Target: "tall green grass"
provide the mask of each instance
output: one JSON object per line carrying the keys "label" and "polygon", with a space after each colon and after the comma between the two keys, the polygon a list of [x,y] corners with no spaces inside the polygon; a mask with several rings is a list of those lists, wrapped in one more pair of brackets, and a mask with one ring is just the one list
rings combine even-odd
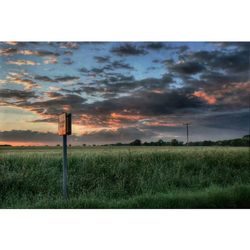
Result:
{"label": "tall green grass", "polygon": [[94,148],[69,148],[69,198],[67,202],[62,201],[62,160],[60,148],[25,148],[1,149],[0,154],[0,208],[7,208],[197,208],[250,207],[250,169],[249,148],[191,147],[106,147],[98,147]]}

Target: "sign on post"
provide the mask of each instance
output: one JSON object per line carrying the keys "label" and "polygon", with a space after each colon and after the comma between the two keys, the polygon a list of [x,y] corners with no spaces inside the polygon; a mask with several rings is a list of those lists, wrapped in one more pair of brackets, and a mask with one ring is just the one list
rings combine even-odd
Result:
{"label": "sign on post", "polygon": [[65,200],[68,198],[68,190],[67,186],[68,178],[68,173],[67,154],[67,135],[71,135],[72,129],[71,130],[72,125],[71,118],[71,114],[69,113],[64,113],[60,115],[59,114],[58,125],[58,134],[61,136],[63,136],[63,196]]}
{"label": "sign on post", "polygon": [[60,115],[59,114],[58,130],[58,132],[60,136],[67,135],[71,135],[71,114],[69,113],[64,113]]}

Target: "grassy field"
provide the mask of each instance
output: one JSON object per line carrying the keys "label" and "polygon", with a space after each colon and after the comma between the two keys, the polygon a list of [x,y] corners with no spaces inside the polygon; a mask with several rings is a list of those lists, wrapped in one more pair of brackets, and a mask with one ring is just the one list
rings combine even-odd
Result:
{"label": "grassy field", "polygon": [[250,208],[250,155],[249,148],[215,147],[92,147],[69,148],[69,200],[65,202],[62,198],[62,157],[61,148],[44,147],[16,148],[0,148],[0,208],[7,208]]}

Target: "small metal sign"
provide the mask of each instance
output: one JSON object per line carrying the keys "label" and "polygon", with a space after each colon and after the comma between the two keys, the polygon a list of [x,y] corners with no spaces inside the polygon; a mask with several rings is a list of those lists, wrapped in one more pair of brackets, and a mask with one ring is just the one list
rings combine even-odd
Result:
{"label": "small metal sign", "polygon": [[59,114],[58,127],[58,133],[60,136],[67,135],[71,135],[71,114],[69,113],[64,113],[60,115]]}

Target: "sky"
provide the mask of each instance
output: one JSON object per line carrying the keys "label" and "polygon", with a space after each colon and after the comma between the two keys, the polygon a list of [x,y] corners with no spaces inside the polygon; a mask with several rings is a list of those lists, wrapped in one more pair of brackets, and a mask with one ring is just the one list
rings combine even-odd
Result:
{"label": "sky", "polygon": [[71,112],[73,120],[73,133],[69,138],[69,142],[73,145],[92,144],[106,144],[120,142],[130,142],[136,139],[144,141],[155,141],[161,139],[168,141],[175,138],[180,141],[186,141],[186,129],[184,123],[190,123],[190,141],[231,139],[241,137],[249,133],[250,75],[250,43],[235,42],[94,42],[0,42],[0,144],[23,145],[55,145],[62,142],[62,138],[58,136],[58,115],[64,112]]}

